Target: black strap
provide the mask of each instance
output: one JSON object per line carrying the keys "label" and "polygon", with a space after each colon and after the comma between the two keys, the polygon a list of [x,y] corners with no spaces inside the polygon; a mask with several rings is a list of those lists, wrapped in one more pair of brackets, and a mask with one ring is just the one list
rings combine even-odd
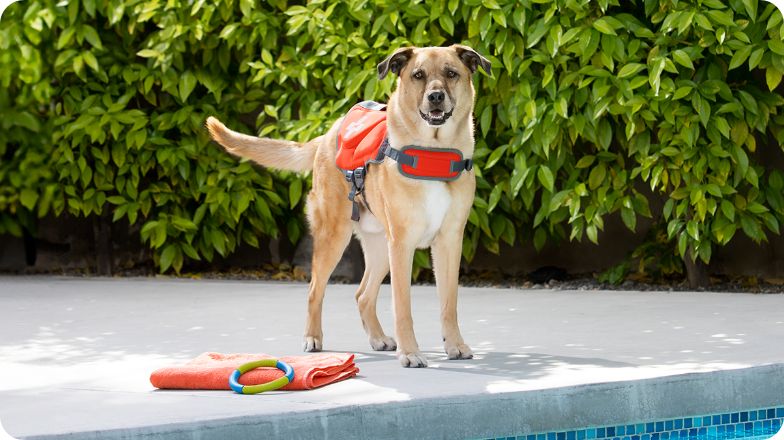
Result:
{"label": "black strap", "polygon": [[450,165],[450,172],[456,172],[458,173],[464,171],[470,171],[473,167],[473,159],[466,159],[461,161],[452,161]]}
{"label": "black strap", "polygon": [[381,153],[386,156],[397,162],[415,169],[418,161],[418,158],[396,149],[392,148],[387,139],[385,138],[380,149]]}
{"label": "black strap", "polygon": [[347,181],[350,183],[351,187],[348,198],[352,203],[352,213],[351,220],[356,221],[360,220],[359,208],[359,204],[356,196],[362,193],[364,189],[366,173],[366,167],[359,167],[352,171],[345,171],[344,175]]}

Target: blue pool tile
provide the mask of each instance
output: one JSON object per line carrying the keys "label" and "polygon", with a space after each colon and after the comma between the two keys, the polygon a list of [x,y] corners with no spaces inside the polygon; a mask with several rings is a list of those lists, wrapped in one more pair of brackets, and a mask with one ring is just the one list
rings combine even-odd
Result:
{"label": "blue pool tile", "polygon": [[758,412],[757,410],[758,416],[758,420],[762,420],[766,418],[767,413],[766,410],[759,410]]}
{"label": "blue pool tile", "polygon": [[669,440],[670,433],[666,431],[661,433],[661,440]]}
{"label": "blue pool tile", "polygon": [[780,428],[782,424],[782,420],[780,419],[774,419],[772,422],[772,427],[775,428]]}
{"label": "blue pool tile", "polygon": [[587,439],[595,439],[597,438],[596,429],[592,429],[594,428],[590,429],[587,429],[586,431],[586,435]]}
{"label": "blue pool tile", "polygon": [[681,419],[676,419],[674,422],[674,427],[677,431],[678,430],[683,428],[683,420]]}
{"label": "blue pool tile", "polygon": [[528,435],[527,438],[527,440],[536,440],[536,435]]}
{"label": "blue pool tile", "polygon": [[669,420],[665,422],[665,431],[672,431],[673,429],[673,421],[671,420]]}
{"label": "blue pool tile", "polygon": [[641,436],[641,440],[651,440],[651,434],[644,434]]}
{"label": "blue pool tile", "polygon": [[585,440],[586,436],[586,430],[579,430],[581,431],[577,431],[577,440]]}
{"label": "blue pool tile", "polygon": [[606,428],[602,427],[597,429],[596,438],[598,439],[607,437]]}
{"label": "blue pool tile", "polygon": [[556,440],[556,433],[554,432],[549,432],[551,433],[547,433],[547,440]]}
{"label": "blue pool tile", "polygon": [[739,413],[732,413],[731,416],[731,423],[735,423],[739,422]]}
{"label": "blue pool tile", "polygon": [[609,427],[607,428],[606,429],[606,436],[609,437],[614,437],[615,435],[615,427]]}
{"label": "blue pool tile", "polygon": [[544,434],[538,434],[537,436],[537,440],[546,440],[546,435]]}
{"label": "blue pool tile", "polygon": [[655,432],[655,423],[651,422],[650,422],[646,424],[645,430],[647,433],[651,433]]}
{"label": "blue pool tile", "polygon": [[702,425],[705,426],[709,426],[712,424],[711,420],[713,419],[709,416],[704,416],[702,419]]}
{"label": "blue pool tile", "polygon": [[655,431],[657,432],[661,432],[665,430],[665,426],[664,422],[656,422],[655,425]]}
{"label": "blue pool tile", "polygon": [[576,432],[574,431],[568,431],[566,435],[567,440],[575,440],[576,438]]}
{"label": "blue pool tile", "polygon": [[740,421],[743,422],[747,422],[749,418],[749,413],[747,412],[744,412],[740,413]]}
{"label": "blue pool tile", "polygon": [[616,427],[615,428],[615,435],[621,436],[625,434],[625,427],[623,426],[618,426]]}
{"label": "blue pool tile", "polygon": [[646,433],[645,424],[639,423],[641,424],[637,424],[635,429],[635,433],[640,434]]}
{"label": "blue pool tile", "polygon": [[722,414],[721,417],[721,422],[722,424],[726,424],[730,423],[730,414]]}
{"label": "blue pool tile", "polygon": [[780,418],[784,418],[784,407],[780,408],[777,408],[776,411],[776,417]]}
{"label": "blue pool tile", "polygon": [[632,437],[631,435],[631,440],[640,440],[640,436],[638,435],[633,435]]}
{"label": "blue pool tile", "polygon": [[776,417],[776,413],[775,409],[769,409],[767,412],[767,418],[769,418],[771,419]]}
{"label": "blue pool tile", "polygon": [[693,420],[693,424],[695,427],[699,427],[703,426],[702,421],[703,423],[703,419],[700,417],[695,417]]}
{"label": "blue pool tile", "polygon": [[749,420],[751,421],[755,421],[758,419],[758,415],[757,411],[749,411]]}
{"label": "blue pool tile", "polygon": [[688,418],[684,420],[684,428],[691,428],[693,423],[693,419],[689,418]]}
{"label": "blue pool tile", "polygon": [[637,433],[640,431],[637,431],[635,426],[633,425],[627,425],[626,428],[626,435],[632,435]]}
{"label": "blue pool tile", "polygon": [[564,432],[560,432],[558,433],[557,434],[557,440],[565,440],[566,437],[566,433]]}
{"label": "blue pool tile", "polygon": [[764,420],[763,423],[763,428],[765,429],[769,429],[771,426],[771,420]]}

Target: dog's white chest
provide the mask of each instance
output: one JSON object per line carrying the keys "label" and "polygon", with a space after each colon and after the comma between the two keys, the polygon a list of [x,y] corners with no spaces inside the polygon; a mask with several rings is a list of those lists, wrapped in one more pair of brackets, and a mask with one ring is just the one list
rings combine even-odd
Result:
{"label": "dog's white chest", "polygon": [[437,181],[423,181],[424,191],[422,210],[422,214],[425,225],[424,231],[418,242],[417,247],[424,248],[430,246],[441,226],[451,203],[451,196],[446,183]]}

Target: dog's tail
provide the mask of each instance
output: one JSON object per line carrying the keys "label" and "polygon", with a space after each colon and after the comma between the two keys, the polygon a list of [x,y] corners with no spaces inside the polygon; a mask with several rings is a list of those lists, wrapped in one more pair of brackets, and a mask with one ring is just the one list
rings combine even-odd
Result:
{"label": "dog's tail", "polygon": [[229,152],[240,157],[247,158],[267,167],[298,172],[304,172],[312,169],[316,150],[317,142],[300,143],[246,135],[229,129],[216,118],[210,116],[205,123],[212,138]]}

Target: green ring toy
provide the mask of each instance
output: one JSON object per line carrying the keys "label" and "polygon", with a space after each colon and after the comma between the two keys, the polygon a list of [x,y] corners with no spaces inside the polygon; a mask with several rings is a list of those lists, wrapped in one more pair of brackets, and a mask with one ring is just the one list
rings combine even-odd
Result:
{"label": "green ring toy", "polygon": [[[290,383],[294,377],[294,370],[290,365],[282,361],[274,359],[262,359],[264,360],[255,361],[244,364],[237,368],[229,377],[229,384],[232,390],[240,394],[257,394],[262,392],[280,389]],[[279,369],[284,372],[284,376],[266,383],[254,385],[243,385],[238,382],[241,375],[247,372],[260,367],[274,367]]]}

